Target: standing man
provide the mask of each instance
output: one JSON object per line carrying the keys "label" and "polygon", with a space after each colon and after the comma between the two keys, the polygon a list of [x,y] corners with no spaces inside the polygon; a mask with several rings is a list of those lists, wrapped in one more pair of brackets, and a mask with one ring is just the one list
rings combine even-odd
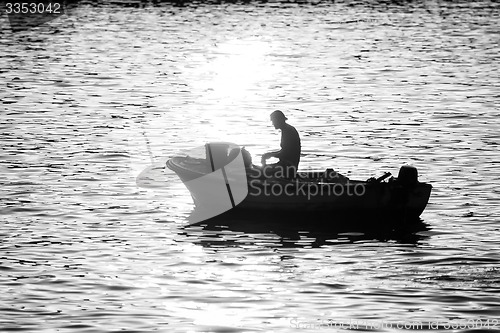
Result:
{"label": "standing man", "polygon": [[[281,150],[274,152],[269,152],[264,154],[261,159],[262,165],[266,168],[272,168],[272,171],[267,174],[274,174],[279,177],[283,177],[287,178],[294,177],[297,170],[300,159],[301,147],[301,143],[299,135],[296,129],[292,126],[286,123],[287,118],[282,111],[277,110],[270,114],[271,121],[275,128],[281,130]],[[272,157],[280,159],[278,163],[266,166],[266,160]],[[284,172],[279,176],[279,171]]]}

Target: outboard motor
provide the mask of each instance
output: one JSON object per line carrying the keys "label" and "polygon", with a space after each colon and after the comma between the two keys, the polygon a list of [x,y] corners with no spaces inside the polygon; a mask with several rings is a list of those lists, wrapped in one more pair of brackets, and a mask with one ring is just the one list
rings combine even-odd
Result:
{"label": "outboard motor", "polygon": [[405,165],[400,168],[397,179],[399,183],[405,187],[411,187],[417,184],[418,182],[418,172],[416,168],[412,166]]}

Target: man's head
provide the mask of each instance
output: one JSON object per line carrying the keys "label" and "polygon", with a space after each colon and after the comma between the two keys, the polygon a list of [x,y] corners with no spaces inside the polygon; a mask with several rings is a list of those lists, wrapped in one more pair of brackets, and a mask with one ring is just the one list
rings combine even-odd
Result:
{"label": "man's head", "polygon": [[282,111],[277,110],[272,113],[271,113],[270,117],[273,124],[276,129],[281,129],[285,123],[285,122],[287,119],[285,115],[284,115]]}

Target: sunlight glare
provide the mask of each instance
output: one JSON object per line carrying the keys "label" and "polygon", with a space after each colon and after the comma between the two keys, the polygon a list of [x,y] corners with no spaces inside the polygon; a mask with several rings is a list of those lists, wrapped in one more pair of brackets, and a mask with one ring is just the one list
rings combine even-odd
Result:
{"label": "sunlight glare", "polygon": [[265,112],[269,91],[280,68],[270,56],[272,45],[268,42],[251,38],[231,40],[215,45],[211,52],[211,57],[207,63],[197,68],[197,77],[202,79],[192,83],[199,96],[198,104],[203,106],[205,123],[202,131],[210,141],[228,141],[246,144],[253,141],[253,134],[248,134],[248,121],[255,121],[256,110]]}
{"label": "sunlight glare", "polygon": [[211,99],[220,99],[222,103],[239,101],[247,98],[258,90],[260,85],[271,78],[273,74],[272,67],[267,58],[271,46],[266,42],[255,40],[234,40],[216,45],[214,52],[215,58],[204,66],[203,71],[209,73],[207,82],[204,82],[205,88],[208,94],[205,96]]}

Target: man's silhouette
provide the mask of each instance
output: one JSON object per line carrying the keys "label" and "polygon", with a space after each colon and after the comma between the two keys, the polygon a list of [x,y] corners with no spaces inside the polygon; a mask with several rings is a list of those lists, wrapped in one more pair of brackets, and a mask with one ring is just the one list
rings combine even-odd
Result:
{"label": "man's silhouette", "polygon": [[[275,174],[275,175],[287,178],[294,177],[300,160],[301,147],[301,143],[299,135],[296,129],[292,126],[286,123],[287,118],[285,116],[282,111],[276,110],[270,116],[271,120],[275,128],[281,130],[281,150],[274,152],[265,153],[262,157],[262,164],[267,169],[272,168],[272,172],[265,172],[268,174]],[[273,157],[280,159],[278,163],[266,166],[265,165],[266,159]],[[284,173],[279,174],[280,171]]]}

